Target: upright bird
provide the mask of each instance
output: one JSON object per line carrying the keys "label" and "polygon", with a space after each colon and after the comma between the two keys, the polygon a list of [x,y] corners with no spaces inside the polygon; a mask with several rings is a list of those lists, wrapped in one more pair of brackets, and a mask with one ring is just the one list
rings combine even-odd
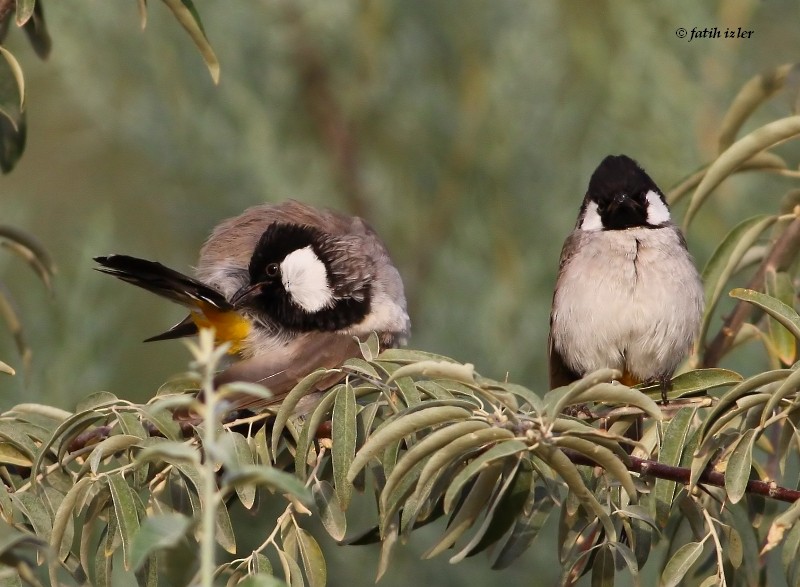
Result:
{"label": "upright bird", "polygon": [[147,341],[195,335],[200,327],[214,326],[218,342],[228,342],[235,362],[217,377],[216,383],[238,380],[262,383],[274,393],[269,402],[253,398],[236,402],[235,408],[260,409],[283,398],[301,378],[320,367],[331,368],[360,353],[355,338],[377,333],[384,348],[405,344],[410,326],[402,280],[379,236],[362,219],[319,209],[292,200],[276,205],[258,205],[217,225],[201,249],[194,278],[154,262],[124,255],[98,256],[99,270],[186,306],[190,315],[164,333],[153,337]]}
{"label": "upright bird", "polygon": [[681,231],[672,221],[663,192],[635,161],[624,155],[606,157],[592,175],[575,227],[563,245],[551,311],[549,344],[551,388],[565,385],[597,369],[614,368],[623,372],[621,382],[627,385],[659,382],[664,401],[672,374],[688,353],[699,328],[704,306],[703,287]]}

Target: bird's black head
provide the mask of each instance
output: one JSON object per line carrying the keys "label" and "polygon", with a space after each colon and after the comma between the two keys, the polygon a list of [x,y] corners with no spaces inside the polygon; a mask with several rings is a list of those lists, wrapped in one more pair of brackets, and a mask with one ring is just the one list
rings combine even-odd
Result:
{"label": "bird's black head", "polygon": [[579,227],[585,230],[621,230],[638,227],[651,228],[660,228],[670,221],[669,209],[662,193],[655,183],[634,160],[624,155],[606,157],[595,170],[591,178],[579,219]]}
{"label": "bird's black head", "polygon": [[339,246],[337,238],[309,225],[273,223],[265,230],[255,248],[248,268],[249,281],[231,300],[236,308],[248,310],[257,318],[276,327],[296,331],[333,331],[342,329],[361,321],[370,310],[370,281],[364,277],[361,258],[351,258],[345,254],[348,250]]}

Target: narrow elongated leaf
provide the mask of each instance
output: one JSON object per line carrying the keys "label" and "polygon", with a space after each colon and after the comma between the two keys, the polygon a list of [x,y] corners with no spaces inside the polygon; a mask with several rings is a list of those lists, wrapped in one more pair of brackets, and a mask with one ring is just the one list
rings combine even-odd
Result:
{"label": "narrow elongated leaf", "polygon": [[347,510],[351,499],[353,486],[346,476],[355,456],[357,425],[356,420],[356,402],[353,388],[348,380],[345,385],[337,391],[333,410],[332,425],[332,461],[337,499],[342,510]]}
{"label": "narrow elongated leaf", "polygon": [[471,557],[494,545],[503,538],[511,527],[522,518],[528,518],[524,508],[532,495],[532,485],[534,481],[534,477],[531,465],[527,459],[522,459],[513,476],[512,481],[507,491],[493,501],[491,515],[488,513],[481,532],[465,547],[460,555]]}
{"label": "narrow elongated leaf", "polygon": [[728,497],[733,504],[738,503],[745,494],[747,482],[749,481],[752,464],[752,453],[757,430],[751,429],[746,431],[737,444],[728,461],[725,473],[725,486]]}
{"label": "narrow elongated leaf", "polygon": [[748,159],[758,153],[800,134],[800,116],[791,116],[767,124],[753,131],[730,146],[712,163],[703,179],[690,200],[689,206],[684,217],[684,224],[685,230],[690,225],[691,221],[705,200],[718,185]]}
{"label": "narrow elongated leaf", "polygon": [[622,374],[618,370],[610,369],[600,369],[585,376],[566,388],[558,388],[547,393],[544,397],[544,402],[545,410],[554,418],[563,412],[566,407],[576,403],[575,398],[600,383],[607,383],[619,378]]}
{"label": "narrow elongated leaf", "polygon": [[184,538],[192,523],[191,518],[177,513],[152,514],[143,520],[138,531],[134,537],[132,545],[132,554],[131,561],[133,570],[140,569],[147,559],[161,549],[174,547]]}
{"label": "narrow elongated leaf", "polygon": [[311,493],[295,476],[275,468],[253,465],[242,467],[234,473],[224,475],[225,483],[234,486],[241,484],[256,485],[265,485],[274,491],[291,494],[304,504],[310,506],[312,502]]}
{"label": "narrow elongated leaf", "polygon": [[405,364],[427,361],[458,363],[455,360],[445,356],[423,351],[408,349],[392,348],[382,351],[377,359],[378,361]]}
{"label": "narrow elongated leaf", "polygon": [[754,391],[766,385],[780,381],[785,379],[794,372],[789,369],[779,369],[758,374],[747,379],[724,394],[719,400],[708,415],[702,426],[701,441],[704,441],[706,437],[714,433],[716,421],[729,411],[741,398],[754,393]]}
{"label": "narrow elongated leaf", "polygon": [[121,435],[112,436],[105,439],[96,445],[90,454],[89,457],[80,470],[79,476],[90,470],[94,473],[98,472],[102,460],[111,455],[129,448],[140,443],[142,439],[135,436],[121,434]]}
{"label": "narrow elongated leaf", "polygon": [[431,480],[449,464],[458,458],[462,458],[471,451],[481,449],[491,443],[512,439],[515,435],[509,430],[491,427],[468,433],[435,452],[425,464],[419,476],[416,488],[411,500],[420,503],[432,489]]}
{"label": "narrow elongated leaf", "polygon": [[680,547],[673,555],[665,567],[661,577],[660,587],[678,587],[686,574],[699,558],[702,553],[704,544],[701,542],[690,542]]}
{"label": "narrow elongated leaf", "polygon": [[625,464],[613,451],[597,443],[577,437],[562,436],[553,440],[555,445],[575,451],[589,458],[603,468],[606,472],[620,483],[628,495],[631,503],[637,503],[638,495],[630,473]]}
{"label": "narrow elongated leaf", "polygon": [[517,440],[508,440],[497,444],[470,462],[463,470],[459,472],[451,482],[445,494],[444,503],[444,507],[445,513],[450,513],[455,500],[464,485],[474,476],[480,471],[485,469],[496,460],[504,461],[526,451],[528,447],[524,442]]}
{"label": "narrow elongated leaf", "polygon": [[307,416],[296,445],[295,462],[295,472],[300,479],[306,479],[308,474],[308,455],[317,431],[322,423],[330,414],[339,391],[344,385],[338,385],[333,388],[321,398],[311,415]]}
{"label": "narrow elongated leaf", "polygon": [[107,477],[114,507],[115,519],[118,527],[122,545],[125,569],[132,570],[132,553],[133,539],[140,527],[136,504],[137,498],[125,479],[121,474],[112,474]]}
{"label": "narrow elongated leaf", "polygon": [[[247,468],[253,467],[255,464],[254,458],[246,439],[241,434],[234,432],[228,432],[225,438],[231,439],[236,460],[235,465],[228,464],[228,471],[231,473]],[[235,489],[238,497],[242,504],[246,509],[251,510],[255,504],[256,492],[255,487],[249,484],[236,484]]]}
{"label": "narrow elongated leaf", "polygon": [[593,562],[591,574],[591,587],[614,587],[615,566],[614,555],[609,545],[601,545],[598,550]]}
{"label": "narrow elongated leaf", "polygon": [[800,368],[790,374],[781,384],[777,390],[773,391],[765,404],[760,420],[761,426],[765,426],[766,422],[773,412],[779,405],[781,401],[792,394],[796,393],[800,385]]}
{"label": "narrow elongated leaf", "polygon": [[406,365],[397,369],[387,381],[388,384],[401,377],[412,376],[422,376],[432,378],[440,378],[473,383],[475,378],[474,367],[472,364],[460,364],[447,361],[422,361]]}
{"label": "narrow elongated leaf", "polygon": [[[784,326],[774,318],[770,317],[768,321],[768,332],[772,345],[777,351],[779,360],[785,365],[790,365],[795,362],[797,340]],[[765,282],[766,294],[780,301],[789,308],[793,307],[795,292],[790,275],[785,272],[777,272],[773,269],[767,269],[765,276]]]}
{"label": "narrow elongated leaf", "polygon": [[757,291],[742,288],[738,288],[730,291],[730,296],[736,298],[749,302],[761,309],[771,316],[786,328],[792,335],[796,339],[800,339],[800,315],[791,307],[777,299]]}
{"label": "narrow elongated leaf", "polygon": [[488,428],[488,423],[481,421],[465,421],[445,427],[430,434],[406,452],[396,465],[387,479],[381,495],[382,508],[386,508],[390,497],[403,478],[420,462],[427,457],[457,439],[476,431]]}
{"label": "narrow elongated leaf", "polygon": [[208,41],[198,14],[191,0],[161,0],[167,5],[183,28],[185,29],[199,50],[207,66],[212,79],[215,84],[219,84],[220,68],[218,60],[211,46]]}
{"label": "narrow elongated leaf", "polygon": [[503,470],[503,463],[492,463],[483,468],[444,535],[439,542],[424,554],[423,558],[432,558],[452,546],[465,531],[472,527],[485,507]]}
{"label": "narrow elongated leaf", "polygon": [[10,225],[0,225],[0,242],[28,263],[40,278],[48,290],[52,290],[52,279],[55,272],[55,264],[44,246],[37,237],[30,233]]}
{"label": "narrow elongated leaf", "polygon": [[613,383],[599,383],[588,389],[573,396],[567,405],[574,405],[593,402],[604,402],[616,405],[625,404],[637,407],[643,411],[654,420],[659,421],[663,418],[661,411],[657,404],[640,390]]}
{"label": "narrow elongated leaf", "polygon": [[[236,552],[235,534],[227,507],[216,507],[216,531],[215,536],[217,543],[221,546],[228,552],[232,553]],[[197,465],[183,462],[176,462],[172,464],[180,473],[191,487],[190,491],[187,492],[190,499],[202,499],[203,494],[202,487],[202,477],[198,469]],[[193,510],[205,509],[213,505],[202,502],[200,508],[193,504]],[[261,469],[271,470],[263,467]]]}
{"label": "narrow elongated leaf", "polygon": [[[741,375],[731,370],[718,368],[709,368],[707,369],[697,369],[682,373],[671,380],[671,387],[668,393],[668,399],[672,400],[694,395],[698,392],[740,383],[743,379]],[[661,388],[658,383],[640,387],[638,388],[645,393],[658,393],[660,398]]]}
{"label": "narrow elongated leaf", "polygon": [[[82,432],[93,423],[105,417],[102,413],[92,411],[75,414],[60,424],[40,450],[37,457],[32,471],[31,478],[34,484],[38,482],[38,474],[44,460],[48,454],[49,449],[58,441],[60,441],[64,451],[68,442]],[[58,455],[62,454],[60,450]]]}
{"label": "narrow elongated leaf", "polygon": [[542,486],[536,486],[531,496],[528,506],[524,510],[523,516],[517,519],[508,538],[499,551],[492,565],[492,569],[501,569],[506,568],[515,560],[532,544],[547,520],[554,504],[547,492]]}
{"label": "narrow elongated leaf", "polygon": [[597,517],[604,529],[610,541],[617,541],[617,534],[613,524],[608,514],[593,494],[586,486],[580,473],[577,468],[561,450],[551,446],[543,446],[534,449],[534,453],[552,468],[555,473],[566,483],[570,490],[585,508],[589,512]]}
{"label": "narrow elongated leaf", "polygon": [[787,77],[793,68],[798,67],[794,64],[785,64],[757,75],[746,82],[741,88],[728,109],[720,124],[720,129],[718,145],[718,152],[723,152],[734,143],[737,134],[742,125],[759,106],[784,87]]}
{"label": "narrow elongated leaf", "polygon": [[[672,466],[679,466],[690,427],[696,413],[696,409],[690,408],[682,408],[674,416],[665,428],[664,435],[659,454],[659,462]],[[677,489],[677,482],[656,478],[651,503],[654,510],[654,517],[660,528],[665,528]]]}
{"label": "narrow elongated leaf", "polygon": [[440,406],[421,410],[404,416],[378,429],[366,442],[357,454],[347,474],[347,481],[352,482],[358,473],[369,461],[373,457],[385,449],[388,445],[401,439],[408,435],[423,429],[448,422],[467,419],[472,413],[462,407],[448,406]]}
{"label": "narrow elongated leaf", "polygon": [[303,378],[287,395],[282,402],[275,419],[273,426],[271,441],[272,454],[277,456],[278,450],[278,444],[287,421],[293,414],[298,403],[303,397],[312,392],[316,384],[330,373],[328,370],[320,369]]}
{"label": "narrow elongated leaf", "polygon": [[137,457],[137,461],[142,462],[153,461],[157,462],[163,460],[171,463],[184,462],[195,465],[199,465],[200,461],[199,453],[197,449],[185,443],[170,441],[161,441],[144,448]]}
{"label": "narrow elongated leaf", "polygon": [[297,542],[299,547],[301,558],[310,587],[325,587],[327,579],[327,574],[325,560],[322,552],[318,544],[311,534],[301,528],[297,528]]}
{"label": "narrow elongated leaf", "polygon": [[763,232],[777,220],[777,216],[767,216],[763,215],[753,217],[743,221],[735,227],[731,231],[718,246],[707,263],[702,274],[704,289],[705,308],[701,327],[699,341],[704,342],[717,303],[745,253],[754,245]]}
{"label": "narrow elongated leaf", "polygon": [[345,514],[339,505],[338,499],[331,484],[324,480],[318,481],[312,486],[312,496],[319,514],[320,520],[327,531],[332,538],[337,541],[342,541],[345,537],[347,526]]}

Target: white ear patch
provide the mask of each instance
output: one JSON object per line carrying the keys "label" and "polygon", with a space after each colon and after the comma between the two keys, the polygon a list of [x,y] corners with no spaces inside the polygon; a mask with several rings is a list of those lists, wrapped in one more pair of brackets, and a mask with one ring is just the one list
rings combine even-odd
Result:
{"label": "white ear patch", "polygon": [[598,205],[594,202],[589,202],[585,210],[583,220],[580,226],[580,229],[586,231],[593,231],[602,230],[603,228],[602,220],[598,211]]}
{"label": "white ear patch", "polygon": [[307,312],[316,312],[333,305],[333,294],[328,284],[326,267],[309,245],[287,255],[281,265],[281,278],[284,288],[291,298],[293,302]]}
{"label": "white ear patch", "polygon": [[670,221],[671,217],[668,209],[661,196],[652,190],[647,193],[646,198],[648,205],[647,223],[652,226],[659,225]]}

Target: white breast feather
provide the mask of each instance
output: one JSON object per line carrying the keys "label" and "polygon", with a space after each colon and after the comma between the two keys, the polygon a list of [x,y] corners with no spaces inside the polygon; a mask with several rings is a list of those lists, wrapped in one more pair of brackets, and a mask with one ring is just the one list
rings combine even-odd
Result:
{"label": "white breast feather", "polygon": [[637,229],[584,233],[579,252],[572,257],[561,276],[554,302],[553,324],[554,344],[570,368],[579,373],[587,373],[600,368],[625,368],[643,381],[671,373],[685,354],[698,330],[703,306],[703,290],[690,256],[680,244],[678,234],[673,227],[658,229]]}
{"label": "white breast feather", "polygon": [[281,277],[284,288],[291,297],[292,301],[307,312],[316,312],[333,305],[333,294],[328,284],[327,273],[325,265],[314,252],[311,247],[309,246],[297,250],[287,255],[281,265]]}

